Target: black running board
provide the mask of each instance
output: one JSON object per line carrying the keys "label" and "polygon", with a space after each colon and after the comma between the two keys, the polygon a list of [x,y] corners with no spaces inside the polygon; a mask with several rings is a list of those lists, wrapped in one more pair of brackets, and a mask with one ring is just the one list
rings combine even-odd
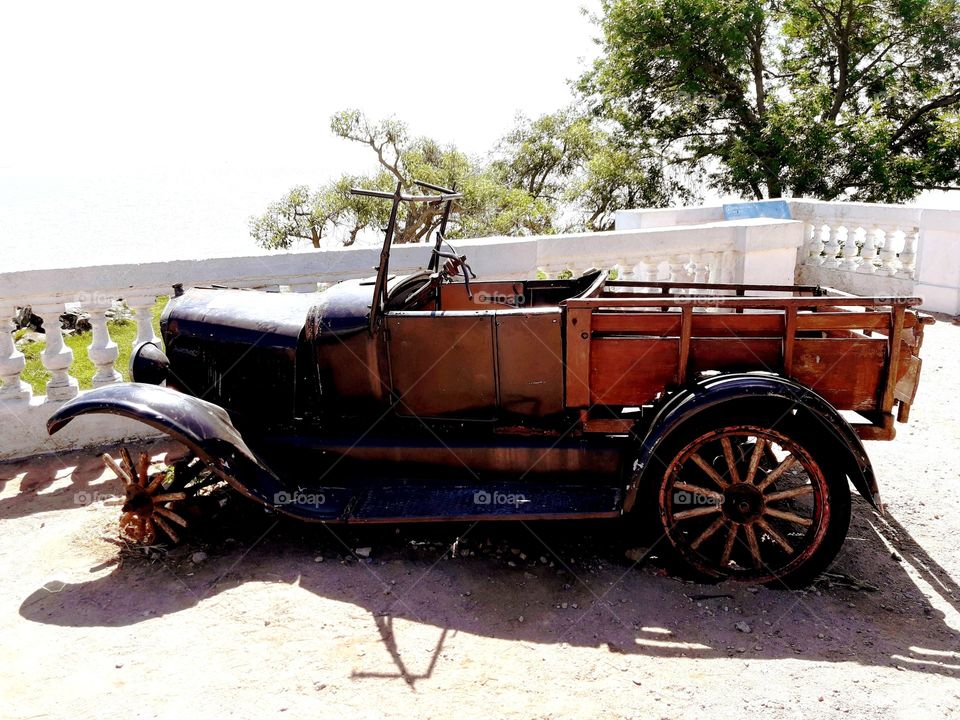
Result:
{"label": "black running board", "polygon": [[347,523],[520,520],[581,518],[610,518],[620,515],[623,492],[621,488],[609,486],[511,482],[481,483],[470,484],[418,484],[408,483],[347,488],[343,487],[314,487],[279,493],[274,506],[275,510],[306,520]]}

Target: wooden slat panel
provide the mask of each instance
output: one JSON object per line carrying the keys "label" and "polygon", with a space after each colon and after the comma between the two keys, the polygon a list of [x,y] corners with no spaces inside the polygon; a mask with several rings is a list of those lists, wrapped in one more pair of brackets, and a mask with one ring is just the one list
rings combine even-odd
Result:
{"label": "wooden slat panel", "polygon": [[592,326],[594,333],[611,334],[641,334],[655,336],[679,336],[681,315],[676,313],[644,312],[642,313],[595,313]]}
{"label": "wooden slat panel", "polygon": [[679,356],[679,341],[675,339],[662,339],[632,338],[628,339],[604,338],[591,341],[590,362],[590,379],[591,401],[595,403],[623,406],[638,405],[648,402],[669,385],[675,382]]}
{"label": "wooden slat panel", "polygon": [[731,339],[693,338],[691,342],[691,357],[690,372],[695,373],[708,370],[729,371],[765,370],[778,371],[782,365],[782,340],[774,338],[749,338],[741,340]]}
{"label": "wooden slat panel", "polygon": [[905,308],[901,306],[896,306],[893,311],[893,322],[889,340],[889,359],[887,363],[883,394],[881,399],[880,408],[883,412],[890,412],[893,406],[894,394],[900,368],[901,351],[903,344],[900,339],[904,325]]}
{"label": "wooden slat panel", "polygon": [[811,388],[823,396],[838,409],[867,410],[876,410],[883,380],[887,343],[886,339],[822,339],[796,338],[793,362],[793,377],[799,382]]}
{"label": "wooden slat panel", "polygon": [[[775,313],[765,313],[745,314],[723,313],[712,314],[694,313],[692,317],[692,337],[718,337],[741,336],[763,337],[779,336],[783,333],[784,323],[782,315]],[[594,332],[608,334],[641,334],[657,336],[679,336],[681,319],[678,313],[641,313],[598,313],[594,316],[593,325]]]}
{"label": "wooden slat panel", "polygon": [[565,382],[565,406],[570,407],[587,407],[590,403],[590,378],[591,342],[590,338],[592,313],[589,309],[565,309],[566,322],[565,333],[565,359],[566,363]]}
{"label": "wooden slat panel", "polygon": [[797,329],[802,330],[822,330],[845,329],[857,330],[866,329],[888,331],[891,323],[890,314],[885,312],[875,312],[871,313],[859,312],[819,312],[815,313],[803,313],[797,315]]}
{"label": "wooden slat panel", "polygon": [[[758,309],[781,309],[791,305],[801,308],[807,307],[822,310],[830,308],[838,309],[839,304],[845,307],[879,307],[886,308],[892,305],[889,297],[853,297],[840,299],[832,297],[781,297],[705,296],[699,297],[683,296],[677,297],[652,295],[641,297],[636,296],[615,300],[611,298],[573,298],[566,300],[563,304],[571,308],[643,308],[667,306],[674,307],[690,304],[713,308]],[[915,307],[921,305],[923,301],[918,297],[899,297],[896,302],[896,307]]]}

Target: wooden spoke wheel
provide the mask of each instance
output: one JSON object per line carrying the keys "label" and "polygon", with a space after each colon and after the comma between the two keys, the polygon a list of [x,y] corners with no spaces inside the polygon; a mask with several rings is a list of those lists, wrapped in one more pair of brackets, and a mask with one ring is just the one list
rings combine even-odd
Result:
{"label": "wooden spoke wheel", "polygon": [[192,455],[169,465],[152,465],[148,453],[140,452],[135,462],[128,448],[119,449],[119,461],[105,453],[101,457],[105,465],[123,482],[126,495],[119,523],[120,536],[129,542],[142,545],[153,545],[166,540],[176,543],[180,541],[180,534],[188,525],[189,513],[183,512],[189,500],[195,497],[199,491],[219,480],[211,472],[204,473],[205,465]]}
{"label": "wooden spoke wheel", "polygon": [[700,575],[790,586],[805,584],[830,564],[842,544],[849,521],[850,498],[845,475],[829,468],[829,460],[812,440],[798,433],[755,425],[724,425],[716,429],[695,431],[669,456],[657,498],[661,526],[674,553]]}

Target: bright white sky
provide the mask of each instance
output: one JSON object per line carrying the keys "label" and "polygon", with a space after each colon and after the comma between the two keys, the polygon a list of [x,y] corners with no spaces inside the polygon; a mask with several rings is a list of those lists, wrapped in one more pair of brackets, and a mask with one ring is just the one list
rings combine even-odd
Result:
{"label": "bright white sky", "polygon": [[155,166],[199,166],[238,162],[248,167],[311,167],[325,176],[367,168],[370,158],[328,132],[328,117],[337,110],[355,106],[378,118],[392,114],[407,122],[414,132],[453,142],[468,152],[484,152],[511,125],[518,110],[532,116],[558,108],[570,100],[567,81],[581,74],[584,57],[592,56],[594,29],[580,7],[596,10],[598,0],[485,0],[481,2],[388,2],[377,0],[238,2],[9,2],[0,11],[0,89],[0,170],[17,173],[54,172],[100,173]]}

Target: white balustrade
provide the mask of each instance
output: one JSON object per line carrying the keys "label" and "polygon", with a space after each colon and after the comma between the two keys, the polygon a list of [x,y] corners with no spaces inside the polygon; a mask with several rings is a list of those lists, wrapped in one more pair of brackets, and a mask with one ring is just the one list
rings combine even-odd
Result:
{"label": "white balustrade", "polygon": [[45,348],[41,355],[41,362],[51,376],[46,385],[46,397],[48,401],[62,401],[71,399],[78,394],[78,380],[68,374],[69,369],[74,359],[73,351],[64,342],[61,327],[60,316],[65,309],[63,303],[51,303],[32,305],[33,312],[43,319],[43,326],[45,333]]}
{"label": "white balustrade", "polygon": [[32,390],[29,384],[21,379],[21,375],[26,365],[25,356],[17,350],[12,334],[15,328],[13,317],[15,309],[12,305],[0,306],[0,378],[3,384],[0,388],[0,402],[21,401],[29,401],[32,395]]}
{"label": "white balustrade", "polygon": [[821,264],[826,267],[836,268],[841,264],[838,258],[841,248],[840,238],[844,231],[843,226],[839,225],[832,225],[827,227],[827,240],[824,247],[825,256]]}
{"label": "white balustrade", "polygon": [[689,262],[690,256],[676,255],[668,259],[669,273],[669,281],[678,283],[688,281],[685,265]]}
{"label": "white balustrade", "polygon": [[881,264],[881,272],[887,275],[895,275],[900,268],[898,260],[898,253],[900,238],[898,237],[899,229],[895,226],[882,226],[881,229],[884,234],[884,241],[879,253]]}
{"label": "white balustrade", "polygon": [[113,304],[102,302],[100,303],[88,303],[85,307],[90,314],[90,321],[92,328],[92,340],[87,349],[88,356],[97,369],[92,381],[94,388],[120,381],[122,377],[114,365],[119,355],[119,348],[109,335],[106,312]]}
{"label": "white balustrade", "polygon": [[133,311],[137,329],[136,344],[147,342],[159,343],[160,339],[156,336],[153,325],[152,318],[152,311],[156,301],[156,296],[148,296],[140,295],[125,298],[126,305]]}
{"label": "white balustrade", "polygon": [[860,265],[856,268],[859,273],[875,273],[877,269],[878,248],[878,244],[881,238],[879,228],[875,225],[869,225],[864,228],[864,241],[860,253],[861,261]]}
{"label": "white balustrade", "polygon": [[838,268],[849,271],[856,271],[860,262],[858,255],[859,249],[856,242],[857,228],[852,225],[844,227],[844,237],[842,251],[842,259],[839,264]]}
{"label": "white balustrade", "polygon": [[899,254],[900,269],[895,273],[897,277],[906,278],[913,278],[915,274],[915,269],[917,249],[919,242],[919,228],[914,227],[905,230],[903,248]]}
{"label": "white balustrade", "polygon": [[824,245],[822,237],[823,227],[808,221],[804,223],[804,236],[806,244],[802,262],[809,264],[820,265],[822,258]]}

